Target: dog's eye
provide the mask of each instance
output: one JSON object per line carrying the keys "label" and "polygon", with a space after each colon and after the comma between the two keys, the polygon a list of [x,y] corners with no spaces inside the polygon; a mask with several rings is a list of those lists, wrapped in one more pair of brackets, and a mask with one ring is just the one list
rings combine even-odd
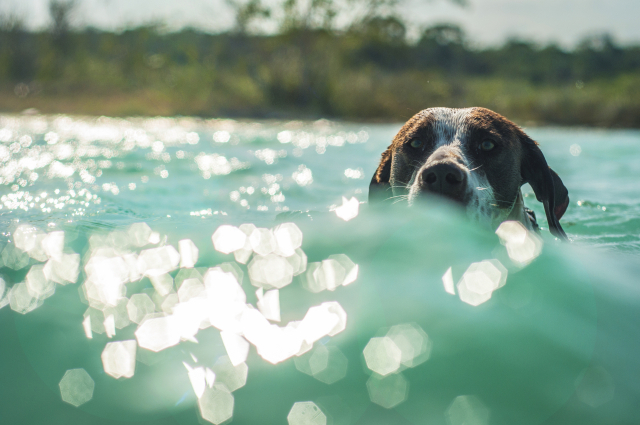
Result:
{"label": "dog's eye", "polygon": [[492,140],[488,139],[486,139],[480,144],[480,148],[484,151],[488,151],[492,150],[495,146],[495,144]]}
{"label": "dog's eye", "polygon": [[410,141],[410,145],[411,147],[416,149],[422,147],[423,143],[423,142],[421,139],[415,138]]}

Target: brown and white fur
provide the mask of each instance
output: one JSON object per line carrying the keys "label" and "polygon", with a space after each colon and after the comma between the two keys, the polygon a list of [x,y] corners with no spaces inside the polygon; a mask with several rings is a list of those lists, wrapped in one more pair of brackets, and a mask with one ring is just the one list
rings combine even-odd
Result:
{"label": "brown and white fur", "polygon": [[526,212],[520,187],[527,182],[531,185],[538,201],[543,203],[551,232],[557,237],[567,239],[559,222],[569,203],[568,192],[558,175],[550,169],[536,142],[527,136],[518,126],[497,113],[484,108],[453,109],[447,108],[431,108],[419,112],[405,124],[382,155],[380,163],[370,183],[369,201],[371,205],[404,201],[412,207],[421,199],[428,199],[435,194],[443,196],[464,206],[469,216],[487,225],[496,226],[506,220],[518,220],[530,229],[536,224]]}

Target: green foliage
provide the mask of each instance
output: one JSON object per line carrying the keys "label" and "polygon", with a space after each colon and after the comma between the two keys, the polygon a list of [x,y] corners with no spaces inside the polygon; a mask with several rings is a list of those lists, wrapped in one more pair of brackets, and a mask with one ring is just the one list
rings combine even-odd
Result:
{"label": "green foliage", "polygon": [[257,20],[271,17],[271,10],[265,6],[263,4],[261,0],[249,0],[245,2],[238,0],[226,0],[227,4],[235,11],[236,21],[234,31],[242,34],[247,33],[250,28],[252,23]]}
{"label": "green foliage", "polygon": [[[47,31],[27,32],[21,20],[13,16],[0,17],[0,110],[17,111],[33,106],[45,112],[67,112],[118,115],[139,114],[263,117],[330,117],[357,120],[404,120],[422,108],[434,106],[486,106],[523,122],[640,127],[640,46],[619,46],[608,35],[587,38],[572,52],[554,45],[538,46],[525,40],[511,39],[498,48],[474,49],[462,30],[454,25],[444,24],[426,28],[415,43],[408,42],[406,24],[393,12],[397,0],[316,0],[309,2],[282,0],[280,33],[271,35],[251,34],[252,24],[274,15],[260,0],[229,0],[236,10],[236,27],[228,33],[210,34],[191,29],[168,33],[156,26],[144,26],[117,33],[90,28],[76,29],[71,25],[74,2],[51,1],[52,26]],[[334,20],[347,6],[353,10],[352,21],[338,32]]]}

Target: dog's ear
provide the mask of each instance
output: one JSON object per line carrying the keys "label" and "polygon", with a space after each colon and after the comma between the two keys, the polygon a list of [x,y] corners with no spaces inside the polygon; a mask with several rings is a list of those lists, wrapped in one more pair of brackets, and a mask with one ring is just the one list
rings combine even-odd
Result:
{"label": "dog's ear", "polygon": [[559,222],[568,207],[569,203],[568,191],[560,178],[548,165],[544,156],[538,146],[537,143],[524,134],[522,137],[523,153],[521,168],[522,184],[526,183],[530,184],[539,202],[543,203],[550,230],[552,234],[562,239],[568,239]]}
{"label": "dog's ear", "polygon": [[380,203],[392,196],[390,184],[392,153],[390,146],[381,156],[381,160],[379,165],[370,182],[368,198],[370,204]]}

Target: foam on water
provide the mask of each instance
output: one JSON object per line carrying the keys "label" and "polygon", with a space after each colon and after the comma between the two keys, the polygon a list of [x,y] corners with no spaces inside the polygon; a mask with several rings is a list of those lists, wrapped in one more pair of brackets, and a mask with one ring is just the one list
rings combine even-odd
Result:
{"label": "foam on water", "polygon": [[[339,124],[327,121],[278,123],[182,118],[124,119],[53,116],[0,116],[0,300],[2,373],[15,399],[3,412],[8,421],[85,423],[86,412],[110,422],[168,418],[186,424],[203,420],[213,423],[379,423],[519,423],[617,423],[638,421],[634,402],[640,395],[636,357],[640,354],[638,267],[640,188],[629,182],[637,165],[638,133],[547,129],[530,130],[569,189],[572,203],[562,223],[575,244],[559,244],[544,229],[540,236],[510,222],[497,229],[481,229],[444,204],[383,215],[366,209],[368,177],[398,126]],[[275,221],[276,212],[311,209],[322,213],[290,215],[283,223]],[[526,200],[541,218],[544,213],[530,193]],[[610,251],[632,252],[623,256]]]}

